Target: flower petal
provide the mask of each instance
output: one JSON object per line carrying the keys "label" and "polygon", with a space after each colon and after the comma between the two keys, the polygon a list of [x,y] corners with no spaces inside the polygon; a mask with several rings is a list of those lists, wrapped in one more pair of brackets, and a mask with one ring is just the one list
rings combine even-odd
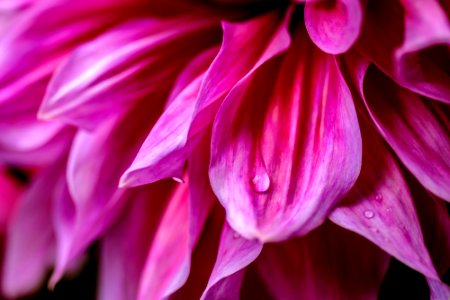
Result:
{"label": "flower petal", "polygon": [[10,223],[8,227],[4,263],[2,273],[2,289],[5,295],[9,297],[15,298],[31,292],[40,287],[46,275],[54,260],[53,254],[55,245],[54,240],[54,234],[52,224],[50,221],[52,212],[52,203],[56,196],[51,188],[60,185],[64,167],[59,160],[57,163],[36,175],[35,181],[18,202]]}
{"label": "flower petal", "polygon": [[157,117],[162,105],[156,98],[155,103],[144,102],[137,105],[126,114],[110,120],[92,132],[79,131],[75,137],[69,157],[66,177],[70,195],[73,199],[73,203],[61,204],[61,210],[56,212],[63,215],[61,217],[64,221],[64,211],[69,210],[72,204],[73,215],[65,234],[59,235],[58,248],[58,259],[52,279],[52,283],[56,282],[64,271],[68,263],[85,249],[89,244],[94,239],[111,224],[124,203],[132,198],[127,190],[118,188],[119,178],[136,153],[145,136]]}
{"label": "flower petal", "polygon": [[14,20],[14,24],[0,37],[0,102],[2,106],[1,115],[19,111],[25,111],[32,108],[36,109],[41,101],[51,74],[55,68],[66,56],[71,49],[78,44],[95,36],[123,17],[124,13],[130,13],[130,7],[136,7],[140,0],[124,1],[126,0],[96,1],[82,0],[77,2],[62,0],[51,0],[47,1],[35,1],[31,7],[20,14]]}
{"label": "flower petal", "polygon": [[134,186],[153,182],[161,179],[170,177],[181,178],[185,162],[190,150],[186,147],[188,131],[191,123],[192,116],[197,102],[197,97],[204,74],[207,67],[217,52],[216,47],[205,51],[198,55],[183,71],[180,75],[172,91],[172,96],[169,98],[168,105],[144,142],[132,164],[122,176],[120,183],[121,186]]}
{"label": "flower petal", "polygon": [[361,161],[361,139],[352,96],[338,69],[334,58],[321,52],[309,41],[305,29],[300,29],[295,34],[293,45],[282,59],[274,59],[257,70],[254,75],[236,86],[224,101],[214,123],[211,150],[210,178],[213,189],[227,212],[227,220],[234,229],[248,239],[257,238],[261,241],[279,241],[296,234],[305,234],[319,225],[327,218],[330,211],[354,184],[359,173]]}
{"label": "flower petal", "polygon": [[430,289],[430,300],[440,300],[449,299],[450,297],[450,287],[444,283],[440,282],[441,281],[431,279],[427,279]]}
{"label": "flower petal", "polygon": [[207,72],[201,88],[196,107],[193,121],[189,135],[192,136],[211,124],[222,101],[231,88],[245,77],[249,76],[261,65],[267,61],[285,51],[290,46],[289,21],[291,20],[292,8],[286,12],[275,10],[244,22],[233,23],[223,22],[222,25],[224,32],[222,46],[217,56]]}
{"label": "flower petal", "polygon": [[438,278],[424,241],[422,232],[412,197],[407,184],[404,179],[401,170],[385,145],[374,130],[370,128],[370,123],[362,121],[363,145],[363,164],[360,176],[344,202],[331,214],[330,219],[338,225],[355,232],[370,240],[391,255],[429,277]]}
{"label": "flower petal", "polygon": [[440,100],[450,104],[450,23],[447,15],[437,0],[401,0],[405,11],[405,24],[404,39],[402,45],[396,50],[395,55],[396,76],[402,85],[424,96]]}
{"label": "flower petal", "polygon": [[257,258],[262,249],[262,244],[255,240],[251,241],[242,237],[237,233],[225,222],[222,233],[219,249],[218,256],[212,273],[207,286],[202,296],[201,300],[218,299],[238,299],[240,287],[244,273],[243,269]]}
{"label": "flower petal", "polygon": [[327,223],[306,237],[294,239],[280,244],[272,244],[266,245],[256,263],[264,282],[276,299],[334,299],[377,299],[378,292],[389,264],[389,256],[372,244],[352,233]]}
{"label": "flower petal", "polygon": [[331,54],[340,54],[347,51],[355,42],[359,35],[361,30],[363,17],[363,8],[360,0],[327,0],[323,1],[310,0],[306,1],[304,12],[305,16],[305,23],[308,33],[315,44],[322,50]]}
{"label": "flower petal", "polygon": [[449,133],[450,123],[447,112],[447,108],[439,103],[424,99],[409,91],[399,87],[375,67],[369,67],[364,80],[363,89],[365,102],[373,120],[382,135],[406,166],[426,188],[445,200],[450,201],[450,186],[448,182],[450,175],[450,138]]}
{"label": "flower petal", "polygon": [[[154,91],[168,91],[174,80],[176,75],[188,61],[190,57],[217,40],[218,22],[212,18],[190,16],[166,20],[162,19],[138,19],[120,25],[103,34],[99,38],[88,43],[77,49],[61,67],[53,78],[48,88],[45,100],[40,109],[39,116],[44,119],[58,119],[84,128],[93,129],[109,116],[114,115],[142,97],[149,97]],[[180,48],[185,49],[180,56],[179,52]]]}
{"label": "flower petal", "polygon": [[158,225],[167,203],[167,199],[170,195],[173,187],[174,182],[161,182],[136,189],[137,190],[129,200],[125,209],[122,210],[122,215],[119,220],[105,235],[101,242],[101,251],[99,292],[98,297],[101,300],[134,300],[137,296],[139,282],[148,252]]}

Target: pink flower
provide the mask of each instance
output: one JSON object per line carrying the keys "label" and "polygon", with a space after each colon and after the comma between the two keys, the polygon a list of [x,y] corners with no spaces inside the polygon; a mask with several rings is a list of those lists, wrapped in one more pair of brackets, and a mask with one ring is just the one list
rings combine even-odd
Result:
{"label": "pink flower", "polygon": [[[259,1],[99,0],[32,0],[0,5],[0,163],[34,170],[26,189],[17,201],[11,219],[5,219],[6,236],[1,288],[5,296],[13,298],[35,291],[51,269],[50,287],[82,264],[84,252],[96,241],[100,244],[98,299],[223,299],[272,297],[278,299],[377,299],[392,257],[426,277],[432,299],[448,299],[450,288],[440,280],[450,267],[450,221],[445,201],[450,201],[450,123],[448,109],[450,98],[450,39],[449,6],[436,0],[374,0],[300,1],[285,3]],[[0,192],[9,195],[3,185]]]}

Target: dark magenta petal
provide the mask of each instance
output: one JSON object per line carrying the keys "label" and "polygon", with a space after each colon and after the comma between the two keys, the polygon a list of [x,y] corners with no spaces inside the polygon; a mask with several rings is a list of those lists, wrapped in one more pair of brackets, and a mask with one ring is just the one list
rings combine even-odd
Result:
{"label": "dark magenta petal", "polygon": [[298,299],[327,299],[331,300],[346,299],[377,299],[379,289],[388,268],[390,257],[374,245],[353,233],[349,232],[330,223],[326,223],[317,230],[302,238],[298,238],[278,244],[267,244],[257,260],[257,268],[264,282],[275,299],[293,300]]}

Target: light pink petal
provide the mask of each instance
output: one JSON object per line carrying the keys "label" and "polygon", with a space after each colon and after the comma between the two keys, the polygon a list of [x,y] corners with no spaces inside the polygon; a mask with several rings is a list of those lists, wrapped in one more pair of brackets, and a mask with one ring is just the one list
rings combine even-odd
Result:
{"label": "light pink petal", "polygon": [[257,258],[263,248],[262,244],[255,240],[251,241],[244,238],[236,232],[225,222],[221,238],[217,259],[207,286],[203,294],[201,299],[239,299],[239,292],[244,274],[245,268]]}
{"label": "light pink petal", "polygon": [[450,173],[450,138],[449,134],[450,122],[447,108],[442,104],[425,99],[405,89],[399,87],[387,77],[374,67],[370,67],[365,77],[363,88],[365,102],[373,120],[382,135],[406,166],[426,188],[445,200],[450,201],[450,187],[449,183]]}
{"label": "light pink petal", "polygon": [[9,297],[17,297],[31,292],[40,287],[46,275],[54,260],[54,234],[51,221],[52,207],[52,201],[57,197],[55,188],[60,185],[63,172],[63,166],[59,161],[55,165],[36,175],[35,181],[19,201],[13,214],[7,233],[4,263],[2,273],[2,287],[3,293]]}
{"label": "light pink petal", "polygon": [[182,72],[173,88],[168,105],[144,142],[132,164],[122,176],[120,186],[133,186],[153,182],[161,179],[170,177],[181,178],[187,155],[190,151],[186,145],[188,132],[197,100],[198,93],[205,71],[217,52],[217,48],[211,48],[198,55]]}
{"label": "light pink petal", "polygon": [[57,64],[61,62],[72,48],[82,42],[92,38],[115,23],[126,14],[131,12],[130,7],[135,9],[140,0],[123,1],[125,0],[99,1],[80,0],[76,2],[64,0],[49,0],[47,1],[38,1],[31,7],[15,18],[0,39],[0,102],[2,106],[1,115],[17,111],[24,111],[31,108],[36,109],[41,101],[48,81]]}
{"label": "light pink petal", "polygon": [[0,160],[14,165],[31,166],[47,166],[53,162],[55,157],[58,157],[67,152],[70,146],[74,133],[73,129],[67,128],[62,129],[58,124],[52,124],[48,126],[44,126],[39,122],[30,122],[18,127],[10,125],[9,129],[7,126],[0,129],[2,136],[0,139]]}
{"label": "light pink petal", "polygon": [[294,239],[280,244],[267,244],[257,260],[258,269],[267,287],[276,299],[292,300],[297,299],[322,299],[326,300],[351,299],[377,299],[379,289],[388,268],[389,256],[369,242],[354,234],[327,223],[306,237]]}
{"label": "light pink petal", "polygon": [[191,257],[202,231],[207,218],[216,199],[209,185],[208,172],[208,165],[204,163],[209,156],[209,145],[210,137],[206,136],[197,146],[192,153],[189,162],[189,182],[179,185],[171,200],[161,221],[146,263],[141,280],[140,287],[139,299],[155,299],[166,298],[177,290],[187,281],[191,266]]}
{"label": "light pink petal", "polygon": [[174,182],[162,182],[135,189],[138,190],[127,204],[126,208],[122,209],[122,214],[117,223],[106,233],[100,244],[101,249],[100,256],[100,267],[98,299],[103,300],[135,300],[137,296],[139,283],[146,258],[160,220],[165,208],[173,186]]}
{"label": "light pink petal", "polygon": [[261,65],[267,61],[285,51],[290,45],[290,35],[288,29],[290,19],[291,21],[292,8],[285,13],[275,10],[244,22],[231,23],[227,22],[222,22],[223,32],[223,41],[220,51],[208,70],[202,85],[200,92],[199,97],[189,135],[192,136],[211,124],[222,101],[231,88],[245,77],[249,76]]}
{"label": "light pink petal", "polygon": [[306,1],[304,12],[306,28],[311,38],[320,49],[331,54],[339,54],[348,50],[355,42],[359,36],[361,30],[363,17],[363,9],[361,0],[325,0],[323,1],[310,0]]}
{"label": "light pink petal", "polygon": [[437,0],[401,0],[405,11],[405,18],[404,39],[402,45],[396,50],[395,55],[396,76],[401,84],[414,91],[422,95],[442,101],[450,104],[450,21],[443,8]]}
{"label": "light pink petal", "polygon": [[163,103],[158,103],[158,98],[153,102],[143,102],[133,108],[129,113],[110,120],[92,132],[79,131],[76,136],[69,155],[67,171],[66,175],[68,187],[73,203],[61,204],[61,209],[58,213],[63,215],[65,211],[73,210],[74,215],[68,225],[65,234],[58,235],[58,259],[52,279],[52,283],[56,282],[63,273],[68,263],[88,246],[90,242],[109,226],[125,202],[131,197],[126,189],[119,189],[118,185],[120,176],[135,155],[149,129],[155,121]]}
{"label": "light pink petal", "polygon": [[444,283],[437,280],[431,279],[428,278],[427,280],[430,288],[430,300],[441,300],[450,299],[450,287]]}
{"label": "light pink petal", "polygon": [[331,214],[330,219],[338,225],[355,232],[370,240],[392,256],[429,277],[438,278],[429,254],[423,239],[423,235],[412,196],[404,179],[400,168],[387,147],[375,131],[367,121],[363,121],[361,126],[363,135],[363,163],[360,176],[344,202]]}
{"label": "light pink petal", "polygon": [[[78,48],[58,70],[49,85],[45,99],[40,109],[39,116],[44,119],[58,119],[79,126],[90,129],[94,128],[109,116],[114,115],[142,97],[150,97],[154,91],[168,91],[174,80],[176,75],[188,61],[192,55],[218,40],[218,22],[212,18],[190,16],[190,17],[167,19],[139,19],[122,24],[103,34],[98,38]],[[180,54],[180,47],[185,50]]]}
{"label": "light pink petal", "polygon": [[327,218],[330,211],[354,184],[359,173],[361,161],[361,139],[352,96],[338,69],[334,58],[320,51],[312,44],[303,28],[297,28],[293,45],[282,59],[275,59],[255,71],[254,75],[236,86],[226,98],[216,118],[213,129],[210,171],[212,188],[227,211],[227,220],[234,229],[248,239],[257,238],[261,241],[276,241],[285,239],[295,234],[305,234],[319,225]]}

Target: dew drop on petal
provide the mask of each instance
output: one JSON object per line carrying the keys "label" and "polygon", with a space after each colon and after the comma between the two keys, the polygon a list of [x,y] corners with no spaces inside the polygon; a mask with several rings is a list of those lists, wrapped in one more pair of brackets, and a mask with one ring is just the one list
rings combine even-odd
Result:
{"label": "dew drop on petal", "polygon": [[374,212],[370,210],[366,210],[365,212],[364,210],[364,217],[368,218],[369,219],[373,218],[375,214],[374,213]]}
{"label": "dew drop on petal", "polygon": [[264,172],[257,173],[251,180],[254,191],[261,193],[267,192],[270,186],[270,179],[267,173],[263,171]]}
{"label": "dew drop on petal", "polygon": [[383,198],[384,197],[380,194],[376,194],[375,199],[377,201],[381,201]]}
{"label": "dew drop on petal", "polygon": [[184,180],[182,178],[176,177],[172,177],[173,180],[179,183],[184,183]]}

